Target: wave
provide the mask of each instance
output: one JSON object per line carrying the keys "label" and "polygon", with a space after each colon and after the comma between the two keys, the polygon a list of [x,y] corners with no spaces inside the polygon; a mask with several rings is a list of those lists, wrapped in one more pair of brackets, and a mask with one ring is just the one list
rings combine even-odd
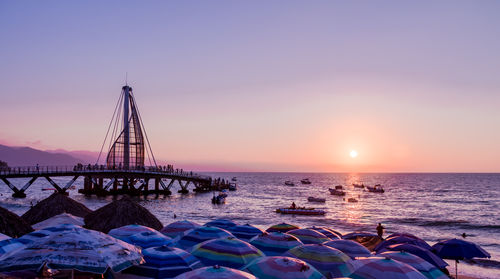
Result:
{"label": "wave", "polygon": [[399,224],[410,224],[422,227],[444,227],[457,228],[471,230],[496,230],[500,229],[500,224],[477,224],[471,223],[466,220],[455,220],[451,219],[437,220],[433,220],[418,218],[409,218],[399,219],[395,218],[388,221]]}

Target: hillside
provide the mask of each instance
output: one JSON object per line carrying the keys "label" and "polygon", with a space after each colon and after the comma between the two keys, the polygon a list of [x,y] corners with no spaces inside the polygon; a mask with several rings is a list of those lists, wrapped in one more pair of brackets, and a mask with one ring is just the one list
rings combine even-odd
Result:
{"label": "hillside", "polygon": [[39,150],[28,147],[13,147],[2,145],[0,145],[0,160],[7,162],[9,166],[33,166],[37,164],[44,166],[59,166],[74,165],[78,163],[89,163],[84,160],[67,154],[61,153],[53,153]]}

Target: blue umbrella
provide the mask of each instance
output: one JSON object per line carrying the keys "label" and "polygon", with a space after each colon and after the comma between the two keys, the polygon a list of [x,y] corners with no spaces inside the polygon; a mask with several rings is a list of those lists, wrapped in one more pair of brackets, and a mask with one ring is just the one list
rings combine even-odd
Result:
{"label": "blue umbrella", "polygon": [[186,234],[181,237],[176,244],[176,247],[184,249],[189,249],[193,246],[204,241],[214,239],[234,236],[229,231],[216,227],[207,227],[203,226],[187,231]]}
{"label": "blue umbrella", "polygon": [[146,231],[144,232],[136,233],[125,239],[126,242],[139,246],[144,249],[146,248],[163,246],[164,245],[172,245],[172,239],[169,237],[157,231]]}
{"label": "blue umbrella", "polygon": [[437,255],[442,258],[455,260],[456,274],[456,278],[458,278],[458,272],[457,265],[459,260],[467,259],[471,259],[476,257],[483,258],[490,258],[491,256],[489,253],[476,244],[471,242],[455,238],[448,240],[439,242],[432,246]]}
{"label": "blue umbrella", "polygon": [[247,241],[248,241],[254,237],[263,233],[264,231],[254,226],[247,224],[245,225],[240,225],[232,227],[228,229],[233,235],[242,240]]}
{"label": "blue umbrella", "polygon": [[215,227],[221,228],[227,230],[228,230],[233,227],[237,226],[237,224],[232,221],[228,219],[218,219],[205,223],[204,226]]}
{"label": "blue umbrella", "polygon": [[396,235],[391,237],[390,237],[378,244],[374,249],[376,251],[382,250],[384,247],[395,244],[404,244],[402,243],[412,244],[428,250],[432,249],[431,248],[431,247],[428,243],[423,240],[419,238],[407,235]]}
{"label": "blue umbrella", "polygon": [[17,239],[9,238],[11,239],[7,239],[0,241],[0,259],[1,257],[1,256],[11,251],[21,249],[27,246],[23,243]]}
{"label": "blue umbrella", "polygon": [[142,276],[157,278],[171,278],[186,272],[202,267],[204,266],[199,260],[189,253],[187,251],[177,248],[165,246],[155,247],[142,250],[145,263],[141,265],[131,267],[123,272]]}
{"label": "blue umbrella", "polygon": [[381,253],[387,251],[403,251],[416,255],[430,263],[441,269],[449,265],[435,254],[429,250],[410,244],[394,244],[396,245],[391,245],[386,247],[377,253]]}

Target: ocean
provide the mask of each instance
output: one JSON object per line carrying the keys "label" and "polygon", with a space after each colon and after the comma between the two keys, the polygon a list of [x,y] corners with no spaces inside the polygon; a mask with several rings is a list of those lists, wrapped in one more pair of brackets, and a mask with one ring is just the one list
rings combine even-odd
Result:
{"label": "ocean", "polygon": [[[238,191],[230,192],[225,204],[215,205],[211,203],[212,193],[191,194],[183,195],[176,193],[180,187],[175,184],[172,196],[155,198],[154,196],[137,198],[139,202],[157,216],[164,225],[177,220],[187,219],[202,224],[217,218],[228,218],[240,224],[248,223],[264,229],[274,224],[285,222],[305,227],[312,226],[326,226],[343,233],[355,231],[366,231],[374,233],[378,223],[382,223],[386,230],[385,236],[393,232],[409,232],[422,238],[432,245],[441,240],[452,238],[461,238],[462,232],[467,234],[466,240],[477,243],[491,254],[493,261],[500,261],[500,174],[431,173],[243,173],[204,173],[216,177],[221,177],[226,179],[237,178]],[[51,187],[49,183],[40,178],[29,188],[25,199],[15,199],[11,197],[12,191],[0,181],[0,205],[20,215],[29,209],[30,205],[50,195],[52,191],[43,191],[42,188]],[[460,262],[459,273],[487,278],[500,278],[500,269],[496,267],[488,267]],[[293,201],[298,206],[314,207],[328,212],[323,216],[306,216],[282,215],[275,212],[276,208],[290,206]],[[72,190],[69,196],[94,210],[112,201],[113,197],[100,198],[94,197],[86,197]],[[348,203],[340,197],[330,195],[328,189],[337,185],[343,185],[347,193],[345,198],[354,197],[360,201],[356,203]],[[371,193],[352,186],[353,182],[367,185],[382,184],[386,193]],[[326,198],[326,203],[309,203],[306,198],[310,196]],[[309,178],[312,184],[306,185],[299,183],[302,178]],[[16,185],[24,185],[25,179],[12,179]],[[284,186],[285,180],[293,180],[296,186]],[[64,185],[70,178],[54,179]],[[80,179],[75,182],[79,189],[84,181]],[[454,273],[454,263],[450,262],[449,271]]]}

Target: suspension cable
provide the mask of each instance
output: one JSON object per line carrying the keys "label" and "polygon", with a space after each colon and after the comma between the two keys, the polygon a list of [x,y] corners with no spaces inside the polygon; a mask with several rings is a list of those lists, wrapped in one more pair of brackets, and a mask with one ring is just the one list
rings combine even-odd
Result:
{"label": "suspension cable", "polygon": [[[146,130],[144,126],[140,112],[137,105],[135,101],[135,97],[132,98],[132,99],[136,108],[137,113],[139,117],[140,123],[141,121],[141,126],[143,127],[144,133],[146,137],[146,139],[151,155],[152,158],[155,166],[157,166],[157,164],[151,147],[147,134]],[[133,96],[133,93],[132,94]]]}
{"label": "suspension cable", "polygon": [[97,159],[96,164],[98,164],[103,150],[105,144],[110,130],[112,124],[116,114],[118,108],[120,103],[121,98],[120,97],[116,105],[114,110],[113,115],[109,124],[108,127],[105,138],[103,142]]}

